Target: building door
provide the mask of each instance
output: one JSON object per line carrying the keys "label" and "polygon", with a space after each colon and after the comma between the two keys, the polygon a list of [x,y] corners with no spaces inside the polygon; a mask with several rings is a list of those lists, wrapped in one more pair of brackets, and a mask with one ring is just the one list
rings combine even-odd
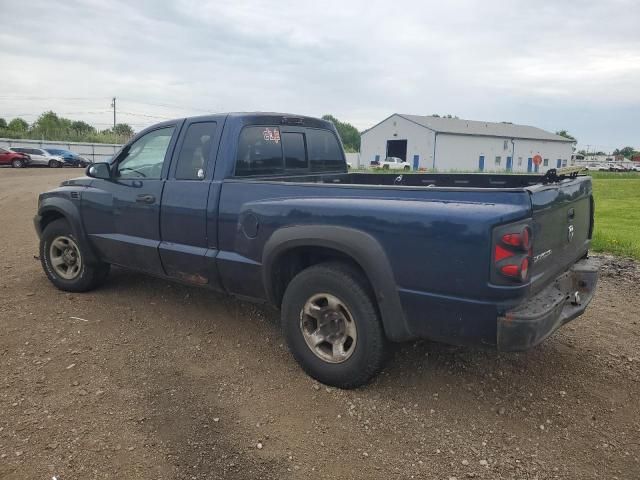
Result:
{"label": "building door", "polygon": [[414,155],[413,160],[413,168],[414,170],[418,170],[419,168],[419,155]]}
{"label": "building door", "polygon": [[512,171],[512,158],[510,155],[508,158],[507,156],[506,169],[508,171]]}
{"label": "building door", "polygon": [[387,140],[387,157],[395,157],[400,158],[405,162],[407,158],[407,140]]}
{"label": "building door", "polygon": [[562,164],[562,160],[561,159],[557,159],[557,168],[561,168]]}
{"label": "building door", "polygon": [[479,161],[478,168],[480,172],[484,171],[484,163],[485,157],[483,156],[479,156]]}
{"label": "building door", "polygon": [[531,173],[533,170],[533,159],[530,157],[529,159],[528,157],[527,172]]}

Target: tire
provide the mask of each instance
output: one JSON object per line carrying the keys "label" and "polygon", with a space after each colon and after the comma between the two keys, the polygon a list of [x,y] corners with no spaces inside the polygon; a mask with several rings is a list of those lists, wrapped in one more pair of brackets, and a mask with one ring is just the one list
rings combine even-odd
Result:
{"label": "tire", "polygon": [[405,166],[402,168],[406,171],[409,171],[410,169],[410,167],[409,166]]}
{"label": "tire", "polygon": [[[285,292],[282,303],[282,327],[289,349],[296,360],[307,374],[325,384],[345,389],[355,388],[366,384],[383,369],[387,354],[387,342],[375,303],[365,281],[357,271],[342,263],[323,263],[303,270],[291,280]],[[340,310],[338,316],[342,316],[342,324],[347,330],[355,328],[351,336],[351,341],[343,341],[341,350],[346,355],[338,362],[333,362],[319,355],[331,356],[332,349],[327,342],[320,343],[315,350],[308,343],[308,337],[321,331],[320,324],[303,311],[309,305],[322,305],[322,296],[338,300],[341,307],[337,310],[331,310],[329,302],[324,308],[329,310],[314,310],[319,317]],[[323,317],[323,328],[332,322]],[[315,337],[310,343],[316,343]]]}
{"label": "tire", "polygon": [[15,168],[22,168],[25,166],[25,162],[21,159],[14,159],[12,162],[12,167]]}
{"label": "tire", "polygon": [[390,168],[388,164],[386,164],[382,166],[382,168],[388,170]]}
{"label": "tire", "polygon": [[62,166],[60,162],[56,160],[51,160],[48,162],[48,166],[51,168],[59,168]]}
{"label": "tire", "polygon": [[[87,248],[80,240],[76,238],[68,222],[63,219],[58,219],[46,226],[41,235],[39,251],[42,267],[49,280],[60,290],[72,292],[85,292],[93,289],[102,284],[108,275],[111,265],[104,263],[90,264],[85,261]],[[55,253],[60,253],[61,249],[52,248],[52,244],[59,241],[69,246],[71,250],[76,250],[75,256],[77,269],[77,273],[69,272],[66,279],[60,272],[60,268],[54,266],[57,261],[65,255],[61,255],[56,258],[51,257]]]}

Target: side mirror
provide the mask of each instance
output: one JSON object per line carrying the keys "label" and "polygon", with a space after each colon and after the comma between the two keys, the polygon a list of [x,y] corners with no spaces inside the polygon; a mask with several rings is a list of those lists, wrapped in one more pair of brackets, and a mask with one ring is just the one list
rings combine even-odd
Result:
{"label": "side mirror", "polygon": [[101,179],[110,179],[111,175],[110,164],[105,162],[97,163],[92,164],[87,167],[86,172],[87,176],[94,178]]}

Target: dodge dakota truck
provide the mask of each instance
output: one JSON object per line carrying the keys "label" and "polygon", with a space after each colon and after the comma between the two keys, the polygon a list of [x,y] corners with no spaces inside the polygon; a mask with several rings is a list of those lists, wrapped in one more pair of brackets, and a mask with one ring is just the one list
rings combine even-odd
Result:
{"label": "dodge dakota truck", "polygon": [[483,346],[506,351],[530,349],[562,325],[582,314],[592,297],[599,272],[588,254],[594,223],[591,177],[552,171],[545,175],[404,173],[349,173],[337,131],[332,124],[315,118],[269,113],[233,113],[165,121],[138,133],[110,162],[91,164],[83,177],[63,182],[61,186],[40,195],[35,224],[40,240],[40,257],[45,274],[58,289],[75,292],[89,291],[106,280],[111,264],[261,302],[271,303],[281,311],[282,330],[293,356],[307,373],[323,383],[347,389],[363,385],[381,370],[391,343],[423,338],[460,345]]}

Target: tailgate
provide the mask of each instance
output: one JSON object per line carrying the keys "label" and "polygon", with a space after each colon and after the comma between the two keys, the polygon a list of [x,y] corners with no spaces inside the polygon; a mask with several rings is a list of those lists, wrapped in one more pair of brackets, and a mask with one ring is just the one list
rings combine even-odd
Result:
{"label": "tailgate", "polygon": [[576,178],[563,180],[557,183],[533,186],[528,189],[531,196],[533,224],[533,264],[531,268],[532,291],[540,291],[549,282],[565,271],[586,253],[589,247],[593,228],[593,205],[591,176],[580,176]]}

